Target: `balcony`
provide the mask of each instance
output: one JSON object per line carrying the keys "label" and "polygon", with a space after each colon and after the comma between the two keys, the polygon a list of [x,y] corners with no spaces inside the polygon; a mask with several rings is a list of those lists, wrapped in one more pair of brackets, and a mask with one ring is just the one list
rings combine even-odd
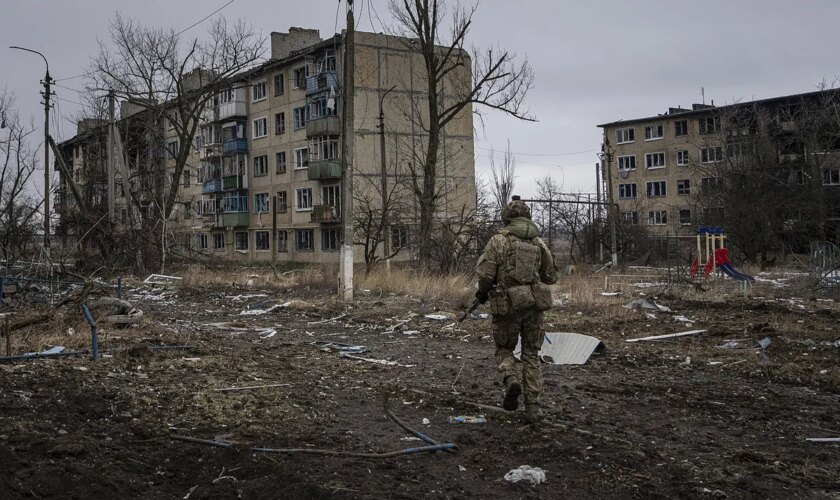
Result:
{"label": "balcony", "polygon": [[247,227],[249,224],[249,212],[240,212],[238,213],[226,213],[222,215],[222,223],[219,225],[226,227]]}
{"label": "balcony", "polygon": [[205,157],[209,157],[220,156],[222,153],[222,144],[220,143],[205,144]]}
{"label": "balcony", "polygon": [[233,101],[218,105],[216,114],[219,121],[234,117],[244,117],[247,115],[246,104],[244,101]]}
{"label": "balcony", "polygon": [[307,136],[311,137],[321,135],[337,135],[341,133],[341,121],[339,117],[335,116],[322,116],[322,117],[307,119],[306,126],[306,130]]}
{"label": "balcony", "polygon": [[311,223],[335,223],[340,222],[340,218],[338,214],[338,210],[333,205],[314,205],[311,214]]}
{"label": "balcony", "polygon": [[219,192],[221,191],[222,181],[221,179],[215,179],[206,181],[202,185],[202,193],[207,194]]}
{"label": "balcony", "polygon": [[226,214],[229,213],[243,212],[248,213],[248,195],[242,196],[227,196],[222,199],[222,212]]}
{"label": "balcony", "polygon": [[340,179],[342,175],[341,165],[339,160],[328,160],[312,161],[310,160],[308,167],[308,176],[309,180],[325,180]]}
{"label": "balcony", "polygon": [[317,74],[307,77],[306,82],[306,93],[309,94],[327,90],[331,87],[338,87],[337,71],[323,71]]}
{"label": "balcony", "polygon": [[247,187],[244,181],[244,176],[240,175],[232,175],[223,177],[222,182],[222,189],[226,191],[231,190],[243,189]]}
{"label": "balcony", "polygon": [[247,153],[247,140],[243,138],[239,139],[229,139],[224,141],[223,146],[223,154],[242,154]]}

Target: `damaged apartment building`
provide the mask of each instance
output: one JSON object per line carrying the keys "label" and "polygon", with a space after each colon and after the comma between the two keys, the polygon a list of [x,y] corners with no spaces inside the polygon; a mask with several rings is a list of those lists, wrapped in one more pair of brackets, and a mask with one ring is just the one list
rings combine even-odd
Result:
{"label": "damaged apartment building", "polygon": [[[342,236],[342,120],[345,89],[342,84],[344,46],[341,34],[322,40],[317,30],[291,28],[288,33],[271,33],[271,59],[232,79],[230,88],[218,93],[203,114],[182,178],[174,179],[172,152],[179,150],[176,135],[165,123],[158,126],[164,146],[151,155],[163,174],[140,180],[144,189],[151,189],[156,182],[178,183],[177,207],[166,222],[174,241],[200,254],[249,261],[337,262]],[[353,124],[353,194],[357,245],[364,237],[364,220],[382,209],[382,185],[388,195],[389,221],[384,235],[391,249],[403,249],[396,258],[409,259],[419,215],[411,183],[412,163],[423,156],[426,135],[422,112],[427,93],[423,60],[405,38],[357,31],[355,35]],[[472,109],[468,105],[444,130],[438,172],[438,218],[443,219],[472,211],[476,202]],[[107,195],[102,174],[105,152],[103,127],[90,120],[80,123],[76,137],[59,144],[69,174],[97,200]],[[139,124],[140,115],[123,103],[119,123],[129,177],[137,168],[134,151],[144,149],[142,133],[132,133],[132,123]],[[148,210],[148,203],[131,207],[119,180],[115,189],[116,227],[129,227],[133,222],[132,212]],[[76,209],[62,172],[57,203],[65,238],[76,238],[68,221]],[[470,64],[458,69],[469,82]],[[384,123],[384,142],[380,136],[380,109]],[[356,252],[356,260],[363,260],[363,252]]]}
{"label": "damaged apartment building", "polygon": [[603,132],[603,168],[607,191],[618,206],[624,225],[646,226],[652,236],[693,235],[699,226],[721,226],[730,234],[737,233],[742,241],[767,238],[770,246],[783,242],[788,250],[806,250],[810,240],[837,240],[840,233],[840,93],[837,89],[819,91],[719,106],[695,103],[691,109],[671,108],[666,113],[647,117],[621,120],[599,125]]}

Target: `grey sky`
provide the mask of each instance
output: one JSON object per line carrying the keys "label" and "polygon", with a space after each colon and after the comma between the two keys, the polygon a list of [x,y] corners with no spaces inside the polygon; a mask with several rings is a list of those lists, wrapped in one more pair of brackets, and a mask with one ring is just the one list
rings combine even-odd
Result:
{"label": "grey sky", "polygon": [[[535,193],[535,179],[551,174],[568,190],[593,190],[595,154],[601,145],[598,123],[662,113],[669,107],[700,102],[700,86],[705,87],[706,101],[718,104],[810,91],[824,78],[831,81],[839,74],[835,23],[840,16],[840,2],[828,0],[729,0],[685,1],[665,0],[629,1],[484,0],[475,17],[470,43],[481,48],[495,44],[529,58],[536,72],[536,83],[528,102],[539,123],[523,123],[491,111],[476,139],[476,164],[479,175],[488,173],[488,148],[504,149],[507,139],[518,156],[517,190],[527,196]],[[228,0],[76,0],[0,0],[0,66],[3,70],[0,83],[16,93],[18,110],[41,127],[39,82],[44,72],[43,61],[35,55],[5,48],[16,44],[41,51],[48,57],[52,77],[60,80],[80,74],[90,57],[97,52],[97,39],[107,40],[107,23],[116,10],[149,26],[183,29],[225,4]],[[236,0],[220,12],[229,18],[244,18],[267,36],[271,31],[285,31],[291,26],[319,28],[323,37],[334,32],[337,0]],[[386,0],[355,0],[360,31],[381,31],[380,23],[368,8],[372,4],[386,26],[391,23]],[[66,119],[76,110],[77,92],[58,86],[60,120],[56,134],[61,140],[73,136],[74,126]],[[57,82],[64,87],[82,88],[79,78]],[[206,22],[185,33],[199,37],[208,26]],[[343,22],[343,5],[337,28],[339,32]]]}

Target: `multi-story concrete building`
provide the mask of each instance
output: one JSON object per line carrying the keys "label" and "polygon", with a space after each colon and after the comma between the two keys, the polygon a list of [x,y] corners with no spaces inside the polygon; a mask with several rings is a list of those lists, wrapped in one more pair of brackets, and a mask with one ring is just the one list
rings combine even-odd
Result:
{"label": "multi-story concrete building", "polygon": [[[417,205],[409,186],[411,165],[424,141],[424,127],[416,113],[426,95],[422,56],[410,48],[408,39],[380,34],[357,32],[355,36],[355,88],[345,90],[341,81],[344,46],[341,34],[322,41],[317,30],[291,28],[288,33],[271,33],[271,60],[235,78],[230,89],[219,94],[205,112],[182,179],[166,178],[166,182],[179,183],[178,208],[170,223],[192,249],[202,253],[254,261],[271,260],[309,262],[337,261],[342,235],[342,119],[345,111],[343,93],[353,91],[353,193],[360,210],[379,210],[383,177],[390,200],[397,199],[386,236],[392,248],[409,247],[418,220]],[[439,166],[440,218],[472,210],[476,203],[472,111],[469,105],[445,128]],[[88,131],[62,144],[65,160],[80,172],[86,151],[93,148]],[[168,150],[178,151],[176,133],[167,126],[162,133]],[[381,162],[380,105],[385,125],[385,162]],[[118,188],[118,214],[127,205]],[[168,171],[173,172],[171,155],[162,155]],[[356,260],[364,259],[362,252],[356,252]],[[469,74],[469,63],[461,69]],[[123,108],[123,120],[130,118]]]}
{"label": "multi-story concrete building", "polygon": [[779,215],[766,226],[766,232],[790,232],[799,227],[801,237],[815,239],[836,237],[840,214],[840,118],[827,111],[840,109],[840,93],[835,89],[720,106],[694,104],[691,109],[673,108],[659,115],[617,121],[598,125],[603,130],[604,168],[610,168],[603,178],[611,184],[613,198],[625,223],[647,225],[654,235],[694,234],[696,226],[727,223],[735,228],[753,211],[772,210]]}

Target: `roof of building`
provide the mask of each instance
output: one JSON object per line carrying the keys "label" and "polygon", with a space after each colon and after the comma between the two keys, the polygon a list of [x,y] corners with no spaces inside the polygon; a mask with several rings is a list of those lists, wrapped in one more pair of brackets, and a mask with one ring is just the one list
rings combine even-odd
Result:
{"label": "roof of building", "polygon": [[788,101],[796,99],[806,99],[828,93],[840,93],[840,88],[788,95],[735,103],[727,105],[718,106],[699,104],[693,104],[692,109],[676,108],[669,108],[669,112],[653,116],[616,121],[597,125],[600,129],[619,125],[632,124],[651,121],[659,119],[677,117],[689,117],[707,114],[711,111],[716,111],[730,109],[750,105],[760,105]]}

